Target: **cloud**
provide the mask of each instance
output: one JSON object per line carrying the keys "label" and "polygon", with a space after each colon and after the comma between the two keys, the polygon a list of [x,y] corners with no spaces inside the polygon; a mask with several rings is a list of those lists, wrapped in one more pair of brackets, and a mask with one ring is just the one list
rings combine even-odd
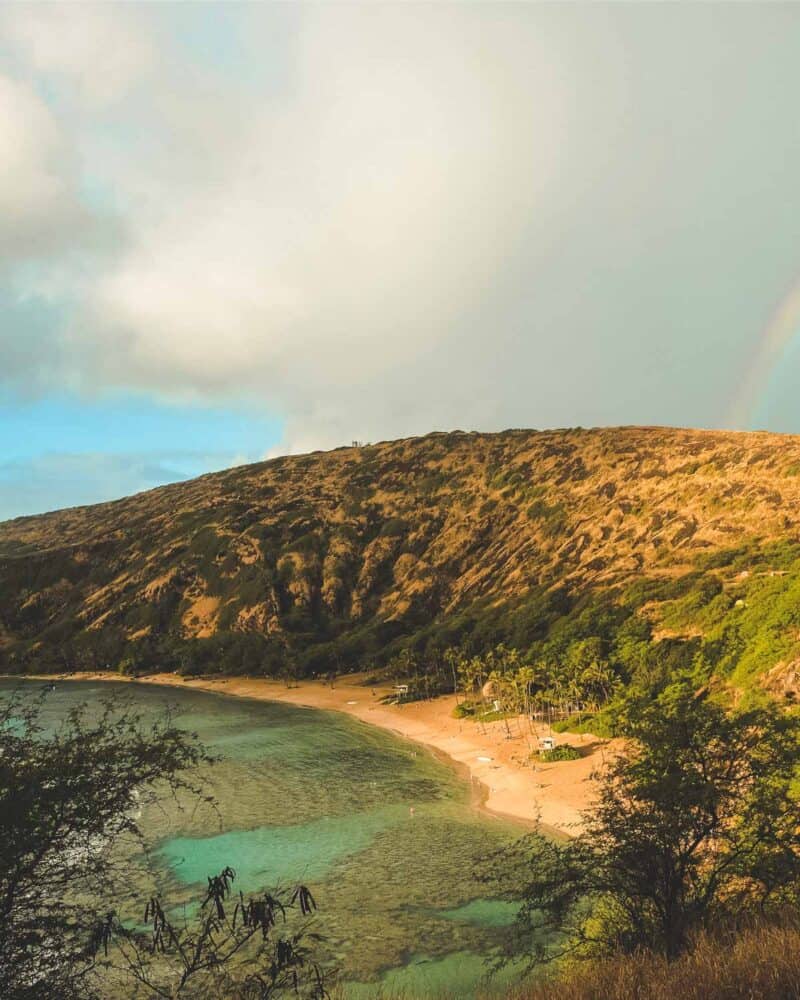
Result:
{"label": "cloud", "polygon": [[[800,17],[789,8],[730,10],[723,21],[700,7],[384,5],[191,7],[191,16],[171,8],[71,7],[62,50],[52,7],[15,8],[5,14],[6,42],[16,59],[11,106],[29,101],[31,113],[12,113],[25,155],[1,215],[9,252],[41,254],[38,272],[15,277],[18,302],[49,302],[51,327],[14,354],[17,386],[46,378],[84,389],[129,388],[172,400],[253,400],[286,418],[285,450],[448,428],[619,422],[718,423],[754,334],[795,275],[800,224],[800,146],[788,126]],[[82,239],[81,204],[95,221],[120,216],[118,229],[86,259],[52,252],[67,231]],[[0,338],[27,336],[22,306],[17,323]]]}
{"label": "cloud", "polygon": [[55,118],[45,103],[29,85],[5,75],[0,75],[0,147],[3,151],[0,169],[0,260],[25,259],[67,249],[90,219],[81,202],[74,158],[68,142]]}
{"label": "cloud", "polygon": [[25,64],[35,73],[55,81],[78,101],[96,109],[102,108],[125,96],[153,67],[156,55],[154,45],[141,18],[124,6],[113,6],[106,3],[82,3],[79,7],[72,4],[40,4],[20,5],[11,10],[7,8],[0,24],[5,40],[19,53]]}
{"label": "cloud", "polygon": [[237,157],[227,157],[224,183],[189,174],[154,198],[160,212],[135,219],[132,249],[96,284],[89,303],[93,328],[108,334],[112,374],[176,392],[261,394],[279,408],[294,413],[311,435],[338,439],[353,418],[335,416],[342,401],[392,377],[399,366],[457,330],[470,303],[495,282],[523,232],[534,205],[554,179],[559,155],[558,73],[542,39],[518,40],[514,27],[443,12],[433,24],[399,8],[376,11],[339,9],[306,17],[297,38],[290,93],[253,111],[245,134],[216,135],[221,144],[236,143]]}

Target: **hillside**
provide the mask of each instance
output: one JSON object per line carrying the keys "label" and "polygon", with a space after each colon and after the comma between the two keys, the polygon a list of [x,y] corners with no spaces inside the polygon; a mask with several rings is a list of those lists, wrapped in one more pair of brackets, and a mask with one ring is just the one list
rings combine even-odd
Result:
{"label": "hillside", "polygon": [[280,459],[221,472],[113,502],[0,523],[0,665],[6,670],[155,667],[276,673],[342,670],[381,662],[408,646],[424,664],[455,644],[479,651],[505,641],[531,657],[573,661],[590,647],[622,678],[686,663],[746,688],[753,678],[791,697],[795,689],[795,656],[800,657],[800,437],[629,427],[616,429],[443,434]]}

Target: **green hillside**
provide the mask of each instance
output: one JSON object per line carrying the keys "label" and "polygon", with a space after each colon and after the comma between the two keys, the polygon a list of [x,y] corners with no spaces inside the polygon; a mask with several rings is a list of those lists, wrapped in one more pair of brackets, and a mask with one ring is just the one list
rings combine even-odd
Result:
{"label": "green hillside", "polygon": [[647,683],[684,667],[731,687],[735,693],[769,690],[791,699],[797,693],[800,656],[800,437],[629,427],[616,429],[443,434],[280,459],[221,472],[113,502],[0,523],[0,666],[7,672],[109,668],[306,674],[373,667],[401,655],[408,668],[435,673],[449,648],[477,655],[503,644],[565,687],[604,698],[631,682]]}

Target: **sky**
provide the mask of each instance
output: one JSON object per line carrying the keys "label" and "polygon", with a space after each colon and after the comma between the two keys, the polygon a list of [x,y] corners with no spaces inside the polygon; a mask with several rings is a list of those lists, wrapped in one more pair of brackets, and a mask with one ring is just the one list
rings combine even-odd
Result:
{"label": "sky", "polygon": [[646,424],[800,431],[800,115],[800,4],[509,3],[85,4],[8,3],[0,8],[0,519],[121,496],[167,482],[275,455],[446,430]]}

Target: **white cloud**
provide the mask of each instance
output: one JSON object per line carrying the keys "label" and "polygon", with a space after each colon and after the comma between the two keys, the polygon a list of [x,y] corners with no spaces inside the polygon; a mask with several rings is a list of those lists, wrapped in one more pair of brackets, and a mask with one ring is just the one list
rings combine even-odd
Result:
{"label": "white cloud", "polygon": [[[724,20],[700,6],[419,4],[115,6],[8,5],[0,21],[16,63],[7,83],[3,146],[15,149],[0,196],[0,251],[21,258],[38,252],[44,261],[33,278],[17,276],[17,289],[64,305],[49,351],[12,351],[16,382],[35,382],[46,363],[51,377],[71,386],[137,388],[162,396],[222,400],[245,395],[286,419],[288,449],[422,432],[438,428],[605,422],[714,422],[723,411],[746,346],[794,276],[800,228],[800,150],[789,122],[800,16],[785,6],[738,8]],[[64,250],[64,235],[82,243],[93,218],[119,213],[124,223],[87,263]],[[25,334],[17,327],[0,331],[5,340]]]}
{"label": "white cloud", "polygon": [[81,204],[73,156],[59,125],[47,106],[31,87],[6,75],[0,75],[0,234],[0,258],[23,257],[50,252],[75,240],[75,233],[86,221],[86,213]]}
{"label": "white cloud", "polygon": [[[226,176],[198,180],[192,173],[150,197],[153,210],[134,220],[134,246],[97,285],[91,300],[95,328],[113,331],[119,374],[173,391],[222,392],[231,387],[266,398],[296,419],[293,431],[309,439],[339,440],[353,417],[337,418],[337,409],[351,410],[368,385],[386,378],[412,355],[456,331],[470,302],[497,278],[543,192],[553,180],[561,151],[560,80],[544,42],[531,35],[521,42],[513,26],[441,12],[435,29],[411,9],[336,8],[307,15],[298,42],[290,94],[279,102],[258,98],[251,105],[247,131],[217,134],[225,149]],[[393,421],[377,417],[388,433]],[[234,157],[225,143],[237,143]]]}
{"label": "white cloud", "polygon": [[0,27],[6,40],[20,53],[25,62],[35,73],[50,77],[68,88],[77,99],[93,108],[101,108],[123,97],[154,65],[155,53],[152,41],[133,9],[120,4],[102,3],[29,3],[6,7]]}

